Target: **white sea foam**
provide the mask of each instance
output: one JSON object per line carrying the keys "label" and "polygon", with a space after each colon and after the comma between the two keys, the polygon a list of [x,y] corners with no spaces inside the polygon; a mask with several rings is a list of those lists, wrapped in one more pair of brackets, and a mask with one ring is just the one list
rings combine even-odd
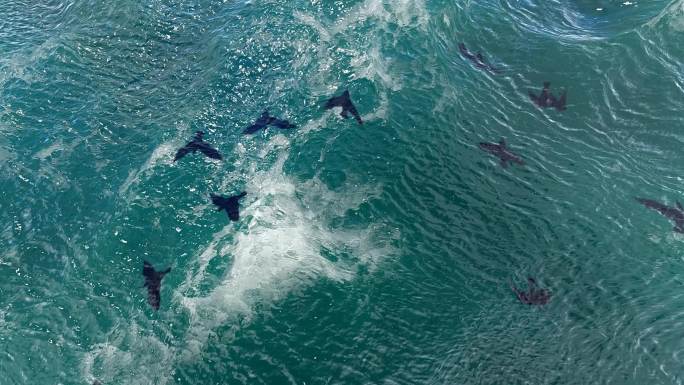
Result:
{"label": "white sea foam", "polygon": [[159,339],[134,323],[127,325],[121,325],[108,335],[108,341],[96,345],[86,354],[81,364],[81,376],[87,381],[92,381],[96,379],[102,383],[122,383],[131,385],[167,384],[171,379],[172,373],[168,369],[173,367],[175,350]]}
{"label": "white sea foam", "polygon": [[6,56],[0,59],[0,88],[4,85],[7,80],[14,78],[20,79],[25,82],[30,83],[36,80],[35,73],[32,68],[38,62],[48,57],[51,53],[59,44],[60,39],[57,37],[51,37],[41,44],[29,51],[17,52]]}
{"label": "white sea foam", "polygon": [[423,0],[397,0],[387,3],[382,0],[367,0],[357,6],[350,12],[336,22],[332,28],[333,33],[338,33],[356,24],[372,19],[385,23],[395,23],[401,27],[418,26],[422,28],[426,27],[428,19],[428,14]]}
{"label": "white sea foam", "polygon": [[127,178],[119,189],[119,194],[123,195],[127,193],[132,184],[139,183],[141,175],[145,174],[149,170],[156,166],[161,160],[170,156],[178,146],[177,141],[173,140],[161,144],[156,148],[145,163],[138,169],[130,171]]}
{"label": "white sea foam", "polygon": [[[197,358],[208,339],[218,327],[228,327],[236,330],[250,320],[256,306],[274,302],[321,279],[344,281],[353,279],[360,265],[371,271],[382,258],[393,253],[390,243],[397,237],[377,223],[360,229],[331,228],[331,219],[341,217],[380,193],[380,186],[368,187],[352,182],[348,190],[332,191],[318,178],[300,182],[285,174],[283,168],[289,154],[290,142],[284,135],[273,135],[269,141],[256,150],[257,158],[247,159],[247,195],[241,203],[241,225],[228,223],[199,251],[186,268],[185,280],[174,291],[171,306],[179,305],[186,310],[190,321],[187,331],[177,348],[171,348],[134,322],[120,325],[105,342],[95,346],[86,355],[82,365],[83,379],[90,380],[97,378],[102,382],[122,378],[128,379],[123,383],[134,385],[151,383],[164,384],[171,382],[169,368],[180,362],[191,362]],[[230,265],[223,276],[213,278],[208,271],[209,264],[217,258],[219,262]],[[264,158],[273,155],[277,158],[271,167],[260,170]],[[329,259],[326,250],[353,257]],[[214,209],[205,205],[202,210]]]}
{"label": "white sea foam", "polygon": [[119,189],[119,194],[125,196],[131,187],[141,182],[145,177],[149,175],[154,168],[161,164],[169,164],[173,158],[176,151],[190,139],[187,133],[187,127],[178,127],[176,137],[161,144],[154,149],[152,153],[142,166],[136,169],[130,170],[126,179]]}
{"label": "white sea foam", "polygon": [[390,65],[390,61],[383,56],[377,43],[364,52],[359,52],[351,59],[351,64],[354,69],[354,74],[353,78],[365,78],[375,82],[379,82],[385,87],[395,91],[399,91],[402,87],[401,83],[391,75],[389,69]]}
{"label": "white sea foam", "polygon": [[669,7],[670,17],[671,18],[670,25],[673,29],[680,32],[684,32],[684,1],[675,2]]}
{"label": "white sea foam", "polygon": [[[232,223],[215,234],[210,244],[199,253],[184,282],[175,293],[175,299],[188,310],[191,320],[191,338],[187,338],[186,359],[196,356],[214,328],[237,319],[248,320],[255,305],[280,300],[297,288],[304,287],[321,278],[342,282],[354,278],[357,265],[362,264],[371,269],[381,257],[392,253],[388,240],[377,236],[381,231],[374,227],[355,230],[329,228],[329,219],[342,215],[378,193],[356,185],[351,193],[329,191],[318,179],[299,183],[283,173],[283,166],[288,154],[281,149],[278,159],[270,170],[254,171],[248,182],[247,189],[249,193],[241,209],[242,219],[248,225],[234,233]],[[207,294],[194,296],[187,294],[205,280],[206,268],[214,257],[230,260],[230,269]],[[329,260],[323,250],[342,250],[353,255],[353,260]],[[274,138],[278,145],[271,144],[264,147],[283,147],[283,138]]]}
{"label": "white sea foam", "polygon": [[52,155],[55,151],[62,150],[63,148],[63,143],[61,139],[59,139],[47,147],[37,152],[34,156],[36,158],[42,160],[44,160]]}
{"label": "white sea foam", "polygon": [[668,22],[669,26],[676,31],[680,32],[684,32],[684,0],[675,0],[661,11],[662,12],[650,20],[647,24],[648,26],[652,27],[664,19]]}
{"label": "white sea foam", "polygon": [[[94,135],[92,134],[86,137],[75,137],[71,142],[65,143],[62,139],[58,139],[51,144],[35,153],[33,157],[41,162],[39,170],[31,173],[33,177],[43,179],[50,182],[55,188],[63,190],[72,187],[71,182],[66,174],[60,168],[55,166],[53,162],[54,158],[67,159],[79,145]],[[64,130],[71,132],[71,128],[67,126]]]}
{"label": "white sea foam", "polygon": [[317,19],[312,16],[299,11],[293,12],[293,16],[303,23],[310,26],[315,29],[318,33],[320,40],[325,41],[330,41],[331,37],[328,31]]}
{"label": "white sea foam", "polygon": [[[156,383],[165,384],[172,381],[169,369],[182,362],[194,362],[203,350],[210,336],[220,328],[225,339],[225,328],[236,330],[250,320],[255,309],[274,303],[321,280],[341,282],[355,279],[358,270],[373,271],[380,261],[394,253],[392,246],[399,232],[379,222],[356,228],[342,227],[335,221],[381,193],[381,186],[367,186],[348,179],[345,186],[331,190],[317,177],[307,181],[300,181],[286,174],[283,169],[292,143],[284,135],[272,135],[267,143],[245,137],[234,149],[236,173],[246,184],[247,196],[241,201],[241,219],[238,224],[228,223],[214,234],[210,242],[194,252],[181,283],[174,291],[168,306],[184,309],[190,322],[174,349],[138,328],[133,320],[119,326],[122,335],[95,346],[86,356],[83,365],[84,379],[89,380],[96,377],[104,383],[110,378],[128,384]],[[337,35],[366,20],[371,21],[373,29],[383,29],[390,23],[402,27],[424,27],[427,21],[424,3],[419,0],[401,0],[387,4],[378,0],[366,0],[337,22],[327,25],[318,18],[302,13],[293,14],[299,21],[313,28],[319,36],[318,42],[301,41],[292,43],[302,52],[313,46],[319,57],[297,59],[296,65],[317,76],[307,80],[307,90],[315,96],[327,95],[337,90],[339,78],[330,74],[334,61],[329,52]],[[384,119],[387,113],[389,92],[401,89],[401,81],[391,72],[391,63],[382,53],[379,37],[342,52],[350,57],[352,79],[367,79],[379,85],[379,107],[363,116],[363,120]],[[169,158],[185,138],[180,131],[177,138],[159,145],[143,165],[132,171],[119,189],[120,194],[130,193],[131,187],[144,181],[165,158]],[[295,134],[296,143],[304,142],[310,132],[325,128],[334,111],[327,111],[318,118],[305,123]],[[231,191],[233,178],[227,177],[219,190]],[[209,265],[228,264],[223,273],[215,273]],[[210,205],[202,205],[197,211],[214,210]],[[319,71],[308,68],[312,63]]]}
{"label": "white sea foam", "polygon": [[[318,42],[310,42],[317,50],[316,64],[319,69],[315,72],[317,76],[310,80],[310,86],[314,91],[325,92],[335,91],[329,85],[330,73],[333,67],[331,50],[349,57],[351,62],[352,79],[367,79],[392,91],[399,91],[402,87],[401,80],[392,74],[390,69],[391,61],[382,52],[379,38],[369,40],[363,45],[350,48],[343,48],[335,44],[334,37],[339,34],[343,35],[358,25],[367,22],[371,22],[372,29],[380,31],[388,31],[389,23],[404,28],[415,26],[425,28],[428,20],[428,15],[424,2],[420,0],[400,0],[389,3],[378,0],[368,0],[355,7],[335,22],[327,25],[314,16],[298,11],[294,13],[295,18],[304,24],[313,28],[318,34]],[[302,67],[311,62],[300,57],[298,66]],[[297,44],[298,50],[304,50],[306,44]],[[368,36],[375,36],[373,32]]]}

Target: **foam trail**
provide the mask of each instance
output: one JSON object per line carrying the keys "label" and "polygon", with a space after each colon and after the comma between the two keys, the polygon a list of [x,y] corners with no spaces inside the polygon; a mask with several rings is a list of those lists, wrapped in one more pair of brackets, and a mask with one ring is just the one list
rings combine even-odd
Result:
{"label": "foam trail", "polygon": [[[223,340],[231,337],[225,333],[227,328],[234,331],[250,321],[255,308],[276,302],[321,280],[353,281],[360,266],[371,272],[382,259],[394,254],[393,244],[398,232],[377,223],[354,229],[334,227],[335,221],[367,200],[379,195],[380,187],[349,183],[349,191],[331,191],[317,178],[301,182],[287,175],[283,169],[293,143],[305,143],[309,133],[324,130],[331,117],[342,119],[332,111],[321,111],[320,116],[310,120],[294,133],[292,143],[283,135],[270,135],[270,141],[264,144],[252,138],[243,138],[232,151],[237,156],[233,164],[248,194],[241,203],[241,221],[237,224],[224,222],[208,243],[194,252],[191,261],[175,270],[185,270],[183,281],[174,289],[168,308],[158,314],[184,329],[173,333],[178,338],[172,345],[147,332],[140,333],[135,320],[124,321],[116,328],[122,336],[108,339],[92,349],[85,356],[82,373],[85,380],[97,378],[106,384],[108,379],[132,385],[173,383],[172,369],[182,363],[198,361],[213,333],[220,329]],[[396,40],[396,27],[421,28],[427,26],[427,13],[421,0],[402,0],[388,5],[376,0],[366,0],[335,23],[316,22],[324,19],[297,11],[295,19],[315,30],[319,40],[297,42],[302,50],[312,45],[317,55],[310,59],[303,57],[296,60],[294,66],[313,74],[307,82],[308,92],[321,99],[336,92],[340,87],[335,68],[336,59],[330,56],[330,49],[337,44],[337,35],[348,35],[361,23],[371,25],[374,31],[392,30]],[[378,86],[379,104],[361,118],[367,121],[386,118],[390,92],[402,89],[401,79],[392,70],[392,64],[383,54],[384,42],[371,39],[335,52],[348,56],[351,71],[346,72],[351,80],[365,79]],[[158,146],[143,165],[132,171],[118,190],[127,202],[134,198],[134,186],[145,181],[166,158],[170,160],[173,153],[187,136],[187,127],[179,130],[175,138]],[[231,190],[235,178],[227,177],[218,190]],[[132,315],[132,319],[147,319],[141,311]],[[227,266],[218,273],[208,266]],[[214,211],[209,205],[201,207],[201,211]],[[180,319],[174,316],[179,310],[185,313]]]}
{"label": "foam trail", "polygon": [[108,342],[97,344],[85,356],[81,364],[81,377],[87,381],[99,380],[102,384],[115,383],[123,383],[131,385],[168,384],[172,378],[172,373],[167,369],[173,366],[175,350],[159,338],[148,333],[149,326],[143,327],[133,322],[129,325],[122,325],[108,336]]}
{"label": "foam trail", "polygon": [[131,171],[126,179],[119,189],[119,194],[122,195],[126,194],[131,186],[139,182],[141,176],[145,174],[149,170],[155,167],[159,162],[162,159],[169,156],[174,152],[177,146],[175,141],[170,141],[162,144],[156,148],[145,163],[137,170]]}
{"label": "foam trail", "polygon": [[[230,224],[214,235],[212,242],[200,254],[185,281],[176,292],[176,299],[190,312],[191,324],[185,359],[196,356],[213,329],[237,319],[249,320],[252,308],[258,303],[271,303],[281,299],[297,288],[305,286],[323,277],[336,281],[346,281],[354,278],[355,264],[374,265],[379,258],[392,251],[372,238],[376,229],[350,230],[333,230],[328,227],[327,218],[321,216],[321,212],[339,215],[368,199],[368,191],[356,188],[350,200],[328,190],[317,180],[306,182],[302,193],[295,182],[282,171],[288,152],[281,150],[277,160],[269,170],[253,172],[247,186],[248,195],[242,211],[247,227],[233,236]],[[231,260],[230,270],[208,294],[191,297],[187,295],[188,290],[206,279],[206,267],[213,258],[227,258]],[[322,249],[349,249],[358,257],[356,261],[331,261],[323,255]],[[265,148],[289,148],[285,138],[276,136]],[[304,196],[299,199],[298,192]]]}
{"label": "foam trail", "polygon": [[388,9],[382,0],[367,0],[358,6],[344,17],[338,20],[331,29],[333,34],[341,32],[358,23],[364,22],[369,19],[374,19],[380,21],[384,24],[391,22],[398,24],[401,27],[408,27],[415,24],[423,29],[426,28],[427,22],[429,17],[423,0],[399,0],[391,2]]}
{"label": "foam trail", "polygon": [[126,196],[130,188],[140,182],[142,177],[148,176],[150,171],[160,164],[165,159],[169,159],[170,164],[176,151],[187,142],[187,127],[178,127],[175,138],[161,144],[155,148],[150,156],[139,169],[130,171],[128,176],[119,189],[119,195]]}

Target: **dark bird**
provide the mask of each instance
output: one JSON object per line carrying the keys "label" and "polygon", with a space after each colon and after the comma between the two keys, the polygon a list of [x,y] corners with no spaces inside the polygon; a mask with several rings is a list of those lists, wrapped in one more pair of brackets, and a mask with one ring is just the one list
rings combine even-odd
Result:
{"label": "dark bird", "polygon": [[215,159],[221,160],[222,158],[221,154],[207,143],[203,139],[204,132],[200,131],[197,131],[193,140],[188,143],[183,147],[177,151],[176,156],[175,154],[174,162],[180,159],[189,153],[194,153],[199,150],[201,152],[206,156],[210,158]]}
{"label": "dark bird", "polygon": [[282,120],[272,116],[269,113],[266,109],[259,118],[251,125],[243,130],[242,134],[253,134],[260,130],[265,128],[270,125],[282,129],[286,129],[295,128],[296,125],[288,123],[290,122],[286,120]]}
{"label": "dark bird", "polygon": [[231,221],[239,221],[239,200],[245,196],[246,196],[246,192],[239,193],[241,194],[228,197],[218,196],[220,195],[211,194],[211,199],[213,204],[217,206],[218,211],[224,210],[227,212],[228,216]]}
{"label": "dark bird", "polygon": [[148,293],[148,302],[152,307],[153,309],[158,310],[160,305],[160,290],[161,282],[163,278],[166,274],[170,272],[171,268],[167,268],[165,271],[157,272],[149,262],[145,261],[144,260],[143,273],[145,280],[144,286],[147,287]]}
{"label": "dark bird", "polygon": [[667,206],[659,202],[653,200],[640,198],[636,198],[637,201],[641,203],[645,206],[649,208],[653,209],[659,212],[664,216],[675,222],[675,226],[672,230],[679,233],[684,233],[684,209],[681,204],[677,200],[676,207]]}
{"label": "dark bird", "polygon": [[500,71],[487,63],[481,53],[479,52],[476,54],[471,53],[466,47],[464,43],[459,43],[459,50],[462,56],[469,60],[477,67],[491,72],[495,74]]}
{"label": "dark bird", "polygon": [[345,90],[341,96],[332,97],[327,101],[325,105],[325,109],[331,109],[335,107],[342,107],[341,116],[346,119],[349,117],[350,112],[359,124],[364,124],[356,108],[350,98],[349,90]]}
{"label": "dark bird", "polygon": [[566,108],[567,94],[567,90],[564,90],[560,97],[561,98],[556,98],[549,90],[550,86],[550,82],[543,82],[543,88],[540,94],[538,96],[531,91],[528,92],[531,99],[538,107],[542,108],[553,107],[560,111],[564,111]]}
{"label": "dark bird", "polygon": [[524,165],[524,161],[519,157],[508,150],[507,145],[503,137],[498,144],[494,143],[482,142],[479,143],[479,147],[483,150],[488,152],[498,157],[500,161],[502,167],[506,168],[509,163],[516,163],[520,165]]}
{"label": "dark bird", "polygon": [[102,385],[98,380],[94,380],[92,384],[93,385]]}
{"label": "dark bird", "polygon": [[536,282],[533,278],[528,278],[528,291],[524,292],[519,289],[512,284],[512,282],[508,282],[511,288],[521,302],[525,304],[532,305],[544,305],[548,303],[551,297],[551,293],[547,289],[539,288]]}

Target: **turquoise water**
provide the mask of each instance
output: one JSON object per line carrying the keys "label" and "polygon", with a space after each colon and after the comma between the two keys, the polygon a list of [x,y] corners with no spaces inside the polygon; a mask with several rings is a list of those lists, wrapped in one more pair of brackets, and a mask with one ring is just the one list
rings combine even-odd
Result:
{"label": "turquoise water", "polygon": [[[667,219],[633,201],[637,195],[673,204],[682,197],[684,154],[684,1],[645,1],[438,1],[404,0],[36,2],[11,0],[0,3],[0,284],[0,384],[188,384],[680,384],[684,377],[684,240]],[[191,155],[173,164],[173,155],[198,129],[225,155],[222,163]],[[141,272],[143,260],[173,271],[163,280],[160,311],[154,312],[147,303]],[[553,292],[552,302],[542,308],[518,303],[506,281],[522,286],[529,275]],[[321,108],[326,99],[348,88],[366,124],[362,126]],[[299,125],[292,131],[267,130],[249,138],[239,133],[266,109]],[[476,143],[503,138],[527,164],[504,169]],[[240,222],[233,224],[210,204],[209,193],[232,194],[246,190]],[[527,97],[549,80],[553,92],[568,89],[568,110],[538,109]],[[503,70],[496,76],[478,70],[457,53],[461,41]]]}

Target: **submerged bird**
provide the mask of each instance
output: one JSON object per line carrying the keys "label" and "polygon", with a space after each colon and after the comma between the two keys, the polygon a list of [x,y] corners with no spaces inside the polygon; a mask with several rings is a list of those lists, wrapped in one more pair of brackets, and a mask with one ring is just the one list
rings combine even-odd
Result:
{"label": "submerged bird", "polygon": [[225,197],[213,194],[210,195],[213,204],[219,207],[216,209],[219,211],[224,210],[227,212],[228,216],[231,221],[239,221],[239,200],[245,196],[246,196],[246,192],[239,193],[241,194],[228,197]]}
{"label": "submerged bird", "polygon": [[675,226],[672,230],[679,233],[684,233],[684,209],[681,204],[677,200],[676,207],[667,206],[659,202],[653,200],[641,198],[636,198],[637,201],[641,203],[645,206],[649,208],[653,209],[659,212],[664,216],[675,222]]}
{"label": "submerged bird", "polygon": [[482,142],[479,143],[479,147],[483,150],[488,152],[496,156],[500,159],[501,166],[505,168],[507,167],[508,163],[516,163],[520,165],[524,165],[524,161],[519,157],[508,150],[507,145],[503,137],[498,144],[494,143]]}
{"label": "submerged bird", "polygon": [[566,109],[567,91],[568,90],[564,90],[560,97],[561,98],[556,98],[549,90],[550,86],[550,82],[547,81],[543,83],[543,88],[540,95],[536,95],[531,91],[529,91],[529,95],[531,99],[537,106],[541,108],[552,107],[556,108],[558,111],[562,111]]}
{"label": "submerged bird", "polygon": [[189,153],[193,153],[198,150],[208,157],[214,159],[222,160],[221,154],[207,143],[203,139],[204,132],[200,131],[197,131],[193,140],[186,144],[185,146],[178,150],[174,158],[174,162],[180,159]]}
{"label": "submerged bird", "polygon": [[293,124],[291,124],[286,120],[282,120],[272,116],[269,113],[266,109],[259,118],[251,125],[243,130],[242,134],[252,134],[271,125],[281,129],[288,129],[297,127]]}
{"label": "submerged bird", "polygon": [[480,52],[474,55],[467,49],[464,43],[459,43],[459,50],[462,56],[463,56],[469,60],[477,67],[482,69],[487,70],[495,74],[500,71],[489,64],[485,62],[484,58]]}
{"label": "submerged bird", "polygon": [[359,124],[364,124],[356,108],[350,98],[349,90],[345,90],[341,96],[332,97],[327,101],[325,105],[325,109],[331,109],[335,107],[342,107],[341,116],[346,119],[349,117],[350,112]]}
{"label": "submerged bird", "polygon": [[509,280],[509,285],[520,301],[525,304],[532,305],[544,305],[548,303],[552,294],[546,289],[538,288],[536,281],[532,278],[528,278],[528,291],[524,292],[516,287]]}
{"label": "submerged bird", "polygon": [[152,265],[148,262],[144,260],[143,273],[145,280],[144,286],[147,287],[148,293],[148,302],[152,307],[153,309],[158,310],[160,305],[160,291],[161,281],[166,274],[170,272],[171,268],[167,268],[167,269],[163,271],[157,272]]}

